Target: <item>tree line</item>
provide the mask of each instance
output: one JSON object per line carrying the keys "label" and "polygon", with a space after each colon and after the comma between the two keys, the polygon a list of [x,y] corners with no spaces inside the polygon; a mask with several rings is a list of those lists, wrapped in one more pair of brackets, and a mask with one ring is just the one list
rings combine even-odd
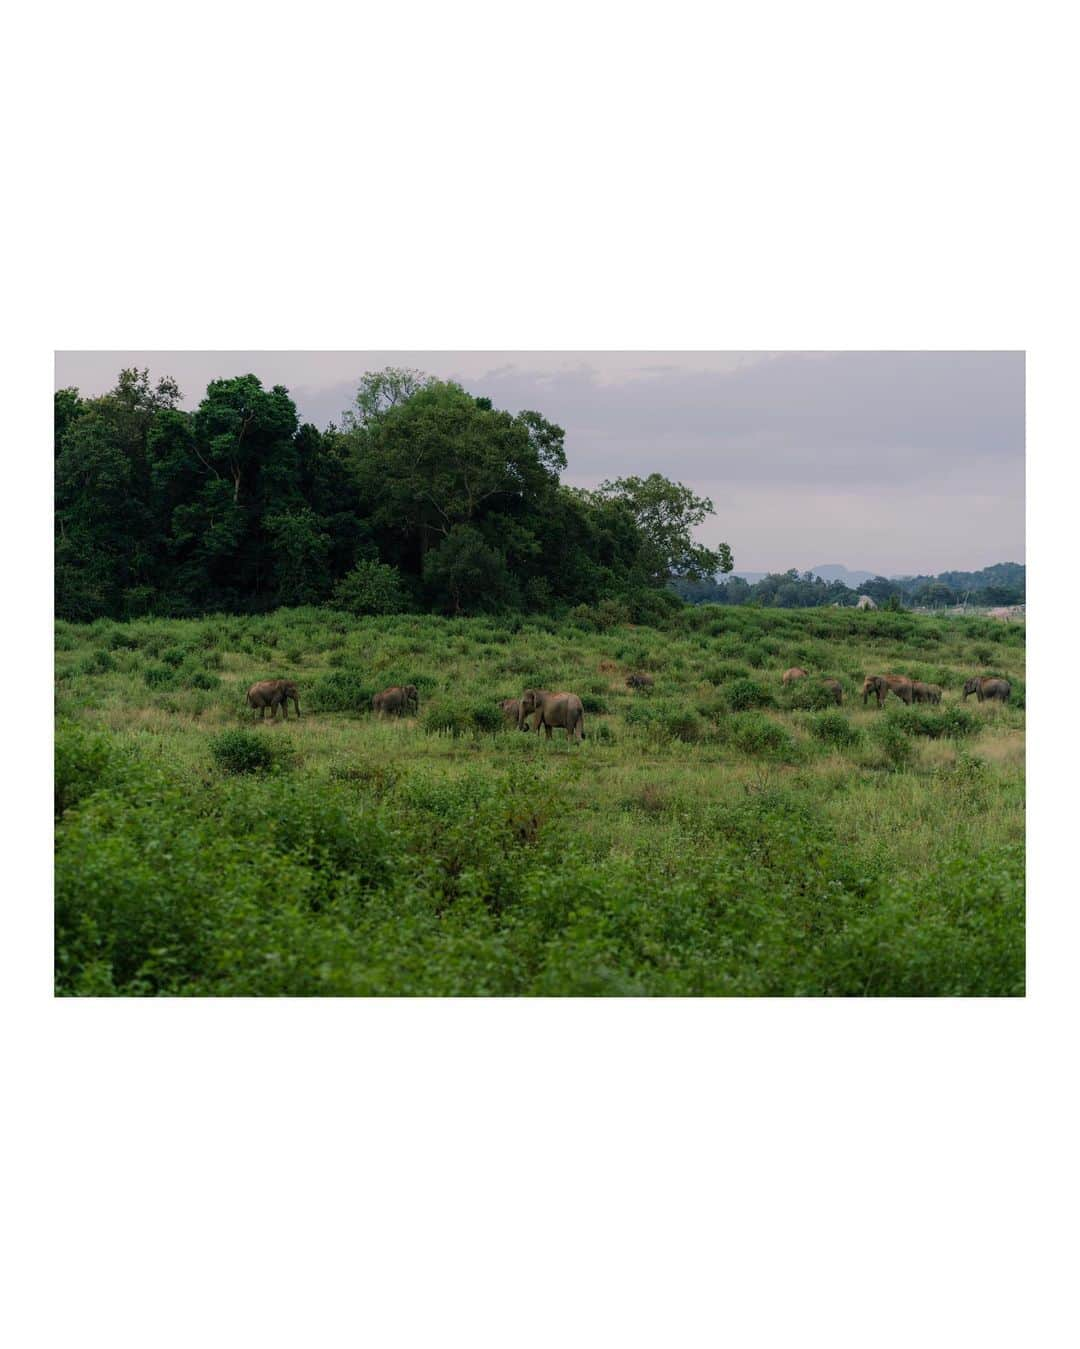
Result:
{"label": "tree line", "polygon": [[935,576],[875,577],[853,589],[837,579],[830,582],[812,573],[793,570],[770,574],[753,584],[736,575],[726,578],[680,578],[672,582],[673,588],[686,602],[734,605],[756,605],[785,608],[808,608],[834,604],[853,607],[862,593],[868,595],[881,607],[943,608],[965,603],[977,606],[999,606],[1025,603],[1027,570],[1019,563],[999,563],[975,572],[948,571]]}
{"label": "tree line", "polygon": [[566,463],[563,429],[531,410],[512,414],[452,383],[400,368],[365,374],[339,426],[303,425],[286,387],[264,388],[255,375],[213,380],[195,411],[184,411],[175,379],[150,380],[148,370],[124,369],[109,394],[86,399],[73,387],[55,392],[56,614],[70,620],[218,612],[256,613],[277,607],[325,603],[357,613],[551,611],[617,600],[639,622],[674,602],[673,581],[708,579],[733,567],[730,547],[705,548],[691,533],[713,510],[713,503],[659,474],[614,479],[589,492],[561,482]]}

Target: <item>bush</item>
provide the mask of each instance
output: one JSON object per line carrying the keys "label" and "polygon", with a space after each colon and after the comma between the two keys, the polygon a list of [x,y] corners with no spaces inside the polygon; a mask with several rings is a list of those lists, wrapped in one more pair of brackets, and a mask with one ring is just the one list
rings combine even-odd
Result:
{"label": "bush", "polygon": [[160,656],[161,662],[177,670],[185,661],[188,654],[185,649],[178,647],[172,647],[162,651]]}
{"label": "bush", "polygon": [[755,708],[771,707],[775,705],[775,700],[771,692],[757,681],[747,678],[739,678],[723,685],[722,690],[727,705],[731,711],[743,711]]}
{"label": "bush", "polygon": [[496,705],[486,702],[471,703],[459,700],[447,700],[430,705],[423,712],[421,722],[423,729],[430,734],[448,734],[454,737],[470,734],[494,734],[506,725],[502,710]]}
{"label": "bush", "polygon": [[875,720],[871,729],[871,736],[885,764],[894,769],[899,769],[909,764],[914,756],[914,750],[909,737],[893,716]]}
{"label": "bush", "polygon": [[220,687],[221,681],[217,676],[205,670],[196,668],[182,671],[182,680],[185,687],[209,691]]}
{"label": "bush", "polygon": [[404,612],[409,608],[408,596],[401,574],[396,567],[374,561],[361,561],[335,585],[330,607],[359,616],[368,615],[385,615]]}
{"label": "bush", "polygon": [[808,722],[812,736],[826,744],[838,748],[846,748],[856,746],[862,739],[862,732],[853,725],[843,713],[837,710],[820,712]]}
{"label": "bush", "polygon": [[951,706],[938,710],[922,706],[914,706],[895,711],[890,709],[888,717],[908,735],[919,735],[933,739],[945,737],[959,739],[977,734],[980,728],[979,720],[970,712],[958,706]]}
{"label": "bush", "polygon": [[730,740],[740,751],[748,755],[773,758],[791,758],[798,752],[793,739],[783,726],[760,714],[752,714],[735,719],[729,733]]}
{"label": "bush", "polygon": [[148,688],[161,690],[175,688],[178,682],[176,671],[165,665],[147,666],[143,673],[143,679]]}
{"label": "bush", "polygon": [[210,743],[211,754],[215,764],[220,771],[233,775],[268,771],[272,767],[274,760],[273,752],[265,737],[249,731],[237,729],[223,732],[213,738]]}
{"label": "bush", "polygon": [[822,683],[812,678],[799,679],[785,690],[785,704],[788,708],[819,711],[835,706],[834,694]]}
{"label": "bush", "polygon": [[369,679],[355,672],[343,670],[334,672],[316,681],[307,693],[307,702],[314,712],[347,712],[370,711],[372,696],[379,690]]}
{"label": "bush", "polygon": [[57,729],[54,745],[54,812],[57,819],[102,786],[111,786],[120,771],[121,760],[115,748],[104,735],[93,734],[76,725],[62,725]]}

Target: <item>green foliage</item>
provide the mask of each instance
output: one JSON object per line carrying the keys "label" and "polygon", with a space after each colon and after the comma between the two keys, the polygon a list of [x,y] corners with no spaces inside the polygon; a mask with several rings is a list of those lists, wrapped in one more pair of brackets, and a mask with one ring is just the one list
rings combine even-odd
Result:
{"label": "green foliage", "polygon": [[331,602],[333,607],[357,615],[377,615],[404,612],[409,606],[408,597],[398,569],[376,561],[366,560],[360,562],[335,585]]}
{"label": "green foliage", "polygon": [[168,665],[146,666],[143,672],[143,678],[147,687],[153,689],[168,689],[177,687],[179,681],[176,671]]}
{"label": "green foliage", "polygon": [[783,697],[784,705],[792,709],[812,710],[819,711],[835,706],[835,699],[832,692],[823,684],[812,677],[799,680],[785,690]]}
{"label": "green foliage", "polygon": [[[933,620],[941,635],[925,644],[919,615],[701,607],[683,608],[656,628],[613,626],[600,633],[543,615],[449,619],[420,614],[359,617],[316,605],[259,616],[57,625],[56,990],[63,995],[184,996],[1003,996],[1024,992],[1022,709],[959,702],[983,620]],[[793,662],[842,673],[848,687],[879,667],[933,679],[947,690],[941,706],[844,707],[731,711],[725,690],[740,679],[778,692],[781,669]],[[506,730],[497,701],[531,685],[570,689],[607,707],[587,713],[584,745]],[[253,724],[240,703],[249,683],[271,676],[299,677],[303,719],[289,727]],[[421,688],[421,725],[366,716],[372,692],[394,682]],[[256,746],[255,771],[229,772],[210,747],[243,724],[242,748],[226,756],[243,770]],[[1023,688],[1022,645],[994,644],[1000,673]],[[638,697],[622,681],[637,668],[657,672],[653,696]],[[97,677],[76,675],[100,650],[114,663]],[[223,673],[219,689],[190,687],[192,675]],[[745,648],[758,648],[761,676],[749,677]],[[147,688],[147,665],[175,683]],[[177,668],[159,658],[172,649],[187,653]]]}
{"label": "green foliage", "polygon": [[731,743],[743,753],[765,758],[788,759],[798,757],[798,748],[789,732],[778,723],[759,713],[749,713],[732,719],[728,734]]}
{"label": "green foliage", "polygon": [[892,715],[874,721],[870,731],[871,738],[885,766],[895,769],[900,769],[910,764],[914,757],[914,750],[910,739],[904,728]]}
{"label": "green foliage", "polygon": [[739,712],[754,708],[770,707],[775,705],[775,699],[770,691],[759,682],[749,678],[737,678],[723,685],[723,696],[730,711]]}
{"label": "green foliage", "polygon": [[863,740],[862,732],[838,709],[821,712],[811,718],[808,724],[812,735],[825,744],[840,749],[855,747]]}
{"label": "green foliage", "polygon": [[369,678],[349,670],[337,670],[316,681],[307,692],[307,702],[313,712],[351,712],[370,711],[372,698],[382,685],[377,687]]}
{"label": "green foliage", "polygon": [[270,745],[264,737],[249,731],[237,729],[222,732],[210,741],[210,750],[214,764],[221,772],[229,774],[246,774],[269,770],[274,763],[274,756]]}

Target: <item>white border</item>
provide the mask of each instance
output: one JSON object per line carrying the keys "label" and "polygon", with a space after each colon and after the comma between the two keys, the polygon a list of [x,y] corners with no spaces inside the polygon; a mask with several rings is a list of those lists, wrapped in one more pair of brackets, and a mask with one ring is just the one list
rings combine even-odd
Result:
{"label": "white border", "polygon": [[[1071,823],[1076,734],[1058,676],[1073,623],[1076,334],[1075,214],[1065,196],[1076,108],[1070,51],[1049,7],[938,3],[892,12],[854,4],[765,4],[746,10],[555,4],[540,11],[487,5],[339,10],[328,6],[48,7],[20,19],[11,215],[6,526],[9,659],[7,784],[12,831],[3,910],[4,1082],[9,1094],[7,1307],[13,1343],[105,1345],[553,1345],[1044,1345],[1075,1339],[1063,1226],[1074,1192],[1072,1078],[1076,934]],[[1031,996],[1022,1002],[53,1003],[49,991],[50,473],[47,452],[52,349],[81,347],[840,348],[845,346],[1028,349],[1031,690]]]}

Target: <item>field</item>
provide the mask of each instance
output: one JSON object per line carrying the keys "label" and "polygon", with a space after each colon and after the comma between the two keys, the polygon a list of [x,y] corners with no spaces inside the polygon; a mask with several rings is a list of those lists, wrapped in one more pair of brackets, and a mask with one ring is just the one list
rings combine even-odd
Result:
{"label": "field", "polygon": [[[791,611],[704,606],[677,611],[661,628],[627,625],[604,605],[563,620],[410,617],[363,619],[310,607],[262,616],[56,625],[56,990],[63,995],[1015,995],[1024,993],[1024,626],[985,620],[846,610]],[[585,742],[523,734],[504,724],[496,703],[530,686],[575,690],[585,701]],[[863,706],[859,691],[864,673],[900,672],[944,687],[940,707]],[[243,699],[252,681],[294,677],[303,717],[259,724]],[[370,694],[393,683],[415,683],[421,696],[418,718],[374,720]],[[1014,684],[1011,706],[960,702],[962,682],[973,673],[1004,674]],[[822,701],[816,677],[836,676],[845,688],[842,708]],[[797,664],[813,676],[792,691],[781,688],[781,671]],[[625,680],[635,670],[652,675],[652,690],[630,691]]]}

